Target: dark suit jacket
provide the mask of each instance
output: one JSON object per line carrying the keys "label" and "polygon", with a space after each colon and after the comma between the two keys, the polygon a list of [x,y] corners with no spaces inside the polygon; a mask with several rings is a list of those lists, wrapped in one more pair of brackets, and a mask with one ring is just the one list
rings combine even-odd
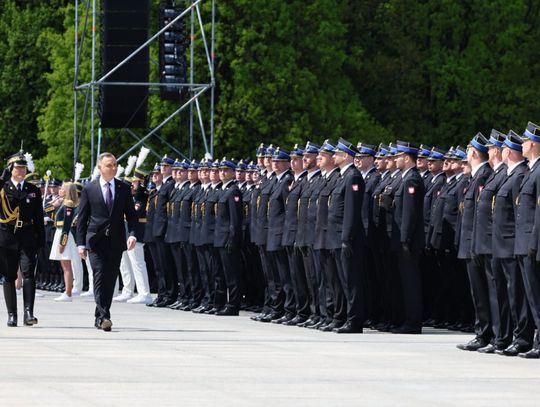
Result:
{"label": "dark suit jacket", "polygon": [[256,198],[256,208],[255,214],[256,218],[254,224],[257,229],[251,230],[256,232],[252,239],[258,245],[266,245],[268,233],[268,206],[269,198],[274,186],[276,179],[276,175],[271,175],[270,178],[262,177],[258,188],[259,190],[258,195]]}
{"label": "dark suit jacket", "polygon": [[[425,190],[423,181],[415,167],[412,167],[405,175],[395,195],[395,208],[394,219],[399,231],[399,235],[394,229],[392,235],[393,240],[391,243],[393,248],[397,248],[401,244],[406,244],[412,249],[420,249],[424,247],[425,243],[423,208]],[[399,243],[395,238],[399,237]]]}
{"label": "dark suit jacket", "polygon": [[206,244],[213,245],[214,243],[216,220],[216,215],[218,203],[223,192],[221,182],[216,184],[214,189],[211,185],[206,189],[206,193],[202,196],[202,202],[200,203],[202,220],[201,222],[200,237],[200,244],[202,245]]}
{"label": "dark suit jacket", "polygon": [[476,213],[473,226],[472,245],[472,252],[476,254],[493,254],[492,245],[493,220],[494,198],[501,185],[504,183],[507,177],[507,168],[506,164],[501,164],[488,178],[484,187],[478,196],[478,200],[476,204]]}
{"label": "dark suit jacket", "polygon": [[381,173],[381,180],[375,188],[371,197],[373,209],[372,216],[374,227],[374,247],[383,250],[387,249],[389,244],[389,239],[386,222],[387,218],[386,213],[386,208],[383,204],[383,192],[386,188],[393,180],[390,173],[388,171],[383,178]]}
{"label": "dark suit jacket", "polygon": [[[10,180],[4,184],[1,180],[0,189],[11,209],[14,210],[18,207],[20,212],[19,219],[25,225],[15,231],[14,225],[15,221],[8,224],[4,223],[0,224],[0,247],[11,249],[16,249],[22,247],[42,248],[45,244],[45,239],[44,216],[40,190],[32,184],[25,181],[21,192],[18,191]],[[0,218],[5,219],[7,218],[2,204],[0,207]]]}
{"label": "dark suit jacket", "polygon": [[168,221],[167,205],[169,202],[172,193],[174,192],[175,182],[173,178],[169,177],[165,183],[161,187],[157,195],[156,206],[153,222],[153,233],[154,237],[165,237]]}
{"label": "dark suit jacket", "polygon": [[429,242],[428,233],[431,216],[431,209],[434,203],[439,196],[441,188],[443,187],[446,181],[446,175],[443,173],[441,173],[431,177],[431,180],[427,184],[424,199],[423,211],[424,219],[424,229],[426,236],[426,245],[427,247]]}
{"label": "dark suit jacket", "polygon": [[285,210],[285,226],[283,230],[282,243],[283,246],[294,246],[295,241],[299,224],[298,217],[298,212],[300,195],[305,185],[307,185],[307,172],[303,172],[296,181],[293,179],[289,187],[289,192],[286,199]]}
{"label": "dark suit jacket", "polygon": [[430,227],[428,231],[429,246],[442,250],[455,250],[455,236],[459,202],[458,197],[458,190],[460,181],[455,177],[449,180],[441,189],[438,197],[433,203],[430,216]]}
{"label": "dark suit jacket", "polygon": [[362,206],[365,188],[364,180],[359,170],[352,164],[343,174],[339,176],[330,198],[328,212],[328,224],[326,242],[326,249],[340,249],[343,242],[353,243],[365,241],[365,232],[362,219]]}
{"label": "dark suit jacket", "polygon": [[[529,171],[525,175],[521,183],[517,204],[515,232],[515,238],[514,255],[527,255],[530,248],[536,249],[536,227],[535,229],[536,221],[540,215],[537,204],[540,193],[540,160],[537,160]],[[533,228],[535,230],[533,235]]]}
{"label": "dark suit jacket", "polygon": [[298,226],[296,236],[295,244],[303,247],[312,245],[315,239],[315,227],[317,211],[317,206],[316,201],[321,184],[321,173],[318,169],[308,180],[308,175],[302,188],[298,204]]}
{"label": "dark suit jacket", "polygon": [[340,174],[339,169],[335,169],[329,174],[325,174],[321,179],[320,189],[318,196],[315,194],[317,206],[317,211],[315,229],[315,239],[313,243],[313,247],[315,250],[326,249],[326,243],[328,223],[328,214],[329,200],[333,190],[339,180]]}
{"label": "dark suit jacket", "polygon": [[129,185],[115,178],[115,194],[112,212],[109,214],[98,178],[83,189],[79,206],[77,230],[77,245],[83,246],[92,251],[123,251],[127,250],[126,241],[126,232],[124,220],[126,221],[129,236],[135,237],[135,230],[138,221]]}
{"label": "dark suit jacket", "polygon": [[153,234],[153,229],[155,213],[156,206],[158,197],[158,193],[157,189],[154,189],[149,192],[146,207],[146,217],[147,221],[145,225],[144,234],[144,243],[155,243],[155,238]]}
{"label": "dark suit jacket", "polygon": [[464,189],[464,193],[462,207],[460,236],[459,243],[458,258],[463,259],[471,258],[472,246],[472,235],[474,222],[474,218],[476,213],[476,203],[479,195],[485,185],[487,180],[493,171],[489,164],[487,162],[481,166],[470,180],[468,186]]}
{"label": "dark suit jacket", "polygon": [[365,186],[365,190],[362,207],[362,217],[364,229],[368,238],[366,242],[368,246],[373,247],[375,246],[376,236],[376,227],[373,218],[374,204],[373,195],[381,179],[381,174],[373,167],[366,175],[364,179]]}

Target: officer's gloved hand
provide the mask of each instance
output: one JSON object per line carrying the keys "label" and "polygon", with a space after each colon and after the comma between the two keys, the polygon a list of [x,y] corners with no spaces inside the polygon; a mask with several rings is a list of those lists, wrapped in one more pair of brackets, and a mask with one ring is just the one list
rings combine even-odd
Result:
{"label": "officer's gloved hand", "polygon": [[11,171],[10,169],[6,167],[3,171],[1,178],[2,181],[6,182],[10,180],[11,178]]}
{"label": "officer's gloved hand", "polygon": [[341,248],[342,252],[342,254],[346,257],[350,257],[352,256],[353,252],[352,244],[349,242],[342,242]]}
{"label": "officer's gloved hand", "polygon": [[528,253],[528,257],[533,260],[537,259],[536,258],[537,252],[535,248],[529,248]]}

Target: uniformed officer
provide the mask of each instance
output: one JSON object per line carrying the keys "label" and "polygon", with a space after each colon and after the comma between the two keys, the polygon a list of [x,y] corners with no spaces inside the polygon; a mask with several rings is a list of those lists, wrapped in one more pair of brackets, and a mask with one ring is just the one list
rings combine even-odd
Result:
{"label": "uniformed officer", "polygon": [[523,179],[520,187],[516,211],[516,221],[514,254],[516,255],[524,283],[526,296],[534,323],[536,329],[532,349],[519,355],[519,357],[540,359],[540,298],[538,294],[540,290],[540,280],[539,275],[540,265],[538,261],[537,242],[538,237],[537,232],[538,222],[540,218],[540,165],[539,161],[540,155],[540,127],[529,121],[524,133],[523,154],[528,160],[529,170]]}
{"label": "uniformed officer", "polygon": [[420,144],[417,160],[417,168],[422,179],[423,179],[426,190],[427,190],[430,180],[431,182],[432,174],[429,170],[428,159],[430,156],[432,151],[432,147],[422,144]]}
{"label": "uniformed officer", "polygon": [[17,301],[15,283],[19,267],[23,277],[24,325],[35,325],[38,321],[34,315],[35,285],[35,272],[37,251],[45,245],[45,232],[43,222],[44,215],[39,187],[24,181],[27,170],[27,161],[21,151],[8,159],[7,168],[3,171],[0,181],[0,271],[4,278],[3,289],[8,316],[7,325],[11,327],[17,326]]}
{"label": "uniformed officer", "polygon": [[364,230],[366,234],[365,246],[363,252],[362,260],[365,277],[363,281],[363,294],[365,301],[365,307],[366,325],[373,326],[377,324],[380,320],[382,311],[380,305],[380,295],[381,283],[379,280],[379,276],[380,265],[379,258],[376,254],[376,228],[373,218],[373,210],[374,206],[372,196],[381,179],[381,174],[375,166],[376,146],[365,143],[358,143],[357,147],[358,151],[354,160],[355,165],[360,172],[363,178],[365,186],[362,208],[362,219]]}
{"label": "uniformed officer", "polygon": [[[504,141],[503,150],[503,159],[507,166],[507,175],[497,192],[493,209],[493,259],[500,259],[502,272],[494,275],[498,294],[496,298],[499,309],[509,309],[512,316],[512,321],[505,321],[507,332],[505,332],[509,346],[504,349],[496,349],[495,352],[506,356],[516,356],[520,353],[524,353],[530,350],[532,346],[534,331],[534,326],[529,316],[529,311],[526,299],[522,277],[514,254],[515,234],[515,218],[516,204],[521,183],[528,168],[522,155],[522,138],[511,130]],[[499,321],[502,314],[499,310]],[[495,320],[493,314],[491,320]]]}
{"label": "uniformed officer", "polygon": [[299,323],[298,326],[303,327],[309,327],[314,326],[321,321],[321,316],[326,316],[325,309],[326,304],[324,300],[324,310],[321,306],[319,294],[319,287],[320,263],[317,252],[313,250],[313,244],[315,240],[315,227],[317,211],[317,199],[322,179],[320,170],[317,164],[317,158],[320,147],[312,142],[308,141],[305,146],[302,161],[303,165],[303,169],[307,172],[305,184],[301,190],[298,205],[298,228],[296,233],[295,248],[301,252],[308,285],[310,306],[310,314],[308,319],[303,323]]}
{"label": "uniformed officer", "polygon": [[479,257],[472,253],[473,245],[473,230],[476,211],[476,205],[479,195],[484,188],[487,180],[493,171],[488,162],[488,141],[483,134],[478,133],[467,146],[467,160],[471,167],[471,180],[465,191],[463,198],[458,258],[465,259],[470,283],[470,288],[474,306],[476,318],[475,329],[476,337],[468,343],[456,345],[460,349],[474,351],[484,347],[490,343],[493,337],[493,332],[491,326],[491,314],[489,306],[489,299],[485,271],[485,266]]}
{"label": "uniformed officer", "polygon": [[219,166],[219,176],[222,183],[222,192],[219,197],[216,207],[216,226],[214,240],[214,245],[219,251],[225,277],[225,281],[228,292],[226,306],[215,314],[219,316],[237,316],[239,313],[242,292],[240,284],[240,249],[242,234],[242,195],[236,183],[235,178],[236,163],[224,157]]}
{"label": "uniformed officer", "polygon": [[[362,216],[362,209],[365,190],[365,183],[361,173],[354,165],[354,158],[359,152],[357,148],[345,139],[339,139],[334,156],[334,161],[340,172],[340,176],[332,192],[328,210],[328,224],[326,248],[333,251],[338,276],[340,284],[334,292],[335,305],[334,320],[343,321],[342,326],[336,326],[332,331],[338,333],[363,333],[364,307],[363,285],[364,276],[362,259],[366,236]],[[343,312],[341,308],[341,294],[345,300]]]}
{"label": "uniformed officer", "polygon": [[394,225],[397,227],[392,230],[391,246],[397,247],[405,317],[403,324],[392,330],[393,333],[410,334],[420,334],[422,326],[422,295],[421,276],[418,264],[419,251],[425,246],[425,239],[423,223],[423,206],[425,190],[423,181],[416,168],[416,163],[418,148],[413,147],[410,143],[397,141],[397,150],[396,165],[402,172],[402,182],[395,194],[395,204]]}

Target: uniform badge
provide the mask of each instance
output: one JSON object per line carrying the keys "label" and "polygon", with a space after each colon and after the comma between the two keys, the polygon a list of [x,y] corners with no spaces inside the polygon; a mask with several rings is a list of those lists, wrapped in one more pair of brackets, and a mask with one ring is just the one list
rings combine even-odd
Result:
{"label": "uniform badge", "polygon": [[138,210],[140,209],[141,205],[140,203],[136,203],[135,206],[135,210],[139,211]]}
{"label": "uniform badge", "polygon": [[357,184],[352,184],[352,189],[354,192],[358,192],[359,190],[359,185]]}
{"label": "uniform badge", "polygon": [[240,202],[240,197],[239,196],[235,196],[234,199],[235,202]]}
{"label": "uniform badge", "polygon": [[439,196],[441,192],[440,190],[438,191],[437,192],[437,196]]}
{"label": "uniform badge", "polygon": [[481,184],[478,188],[478,191],[479,193],[482,192],[482,191],[484,188],[483,184],[482,186]]}
{"label": "uniform badge", "polygon": [[31,193],[27,195],[29,198],[35,198],[36,196],[36,194],[35,193]]}
{"label": "uniform badge", "polygon": [[71,216],[72,212],[72,210],[71,209],[67,209],[66,212],[66,216]]}
{"label": "uniform badge", "polygon": [[414,186],[410,186],[409,188],[408,186],[408,193],[411,194],[415,194],[415,188]]}

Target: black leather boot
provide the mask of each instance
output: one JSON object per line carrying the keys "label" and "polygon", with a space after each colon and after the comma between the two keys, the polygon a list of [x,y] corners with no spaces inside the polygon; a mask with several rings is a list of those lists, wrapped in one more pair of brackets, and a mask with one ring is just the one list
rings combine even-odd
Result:
{"label": "black leather boot", "polygon": [[23,290],[24,312],[24,325],[31,326],[37,324],[38,322],[37,318],[34,317],[33,312],[35,297],[35,280],[33,279],[25,278],[23,281]]}
{"label": "black leather boot", "polygon": [[15,282],[4,282],[3,287],[4,296],[8,315],[7,327],[17,327],[17,298],[16,293]]}

